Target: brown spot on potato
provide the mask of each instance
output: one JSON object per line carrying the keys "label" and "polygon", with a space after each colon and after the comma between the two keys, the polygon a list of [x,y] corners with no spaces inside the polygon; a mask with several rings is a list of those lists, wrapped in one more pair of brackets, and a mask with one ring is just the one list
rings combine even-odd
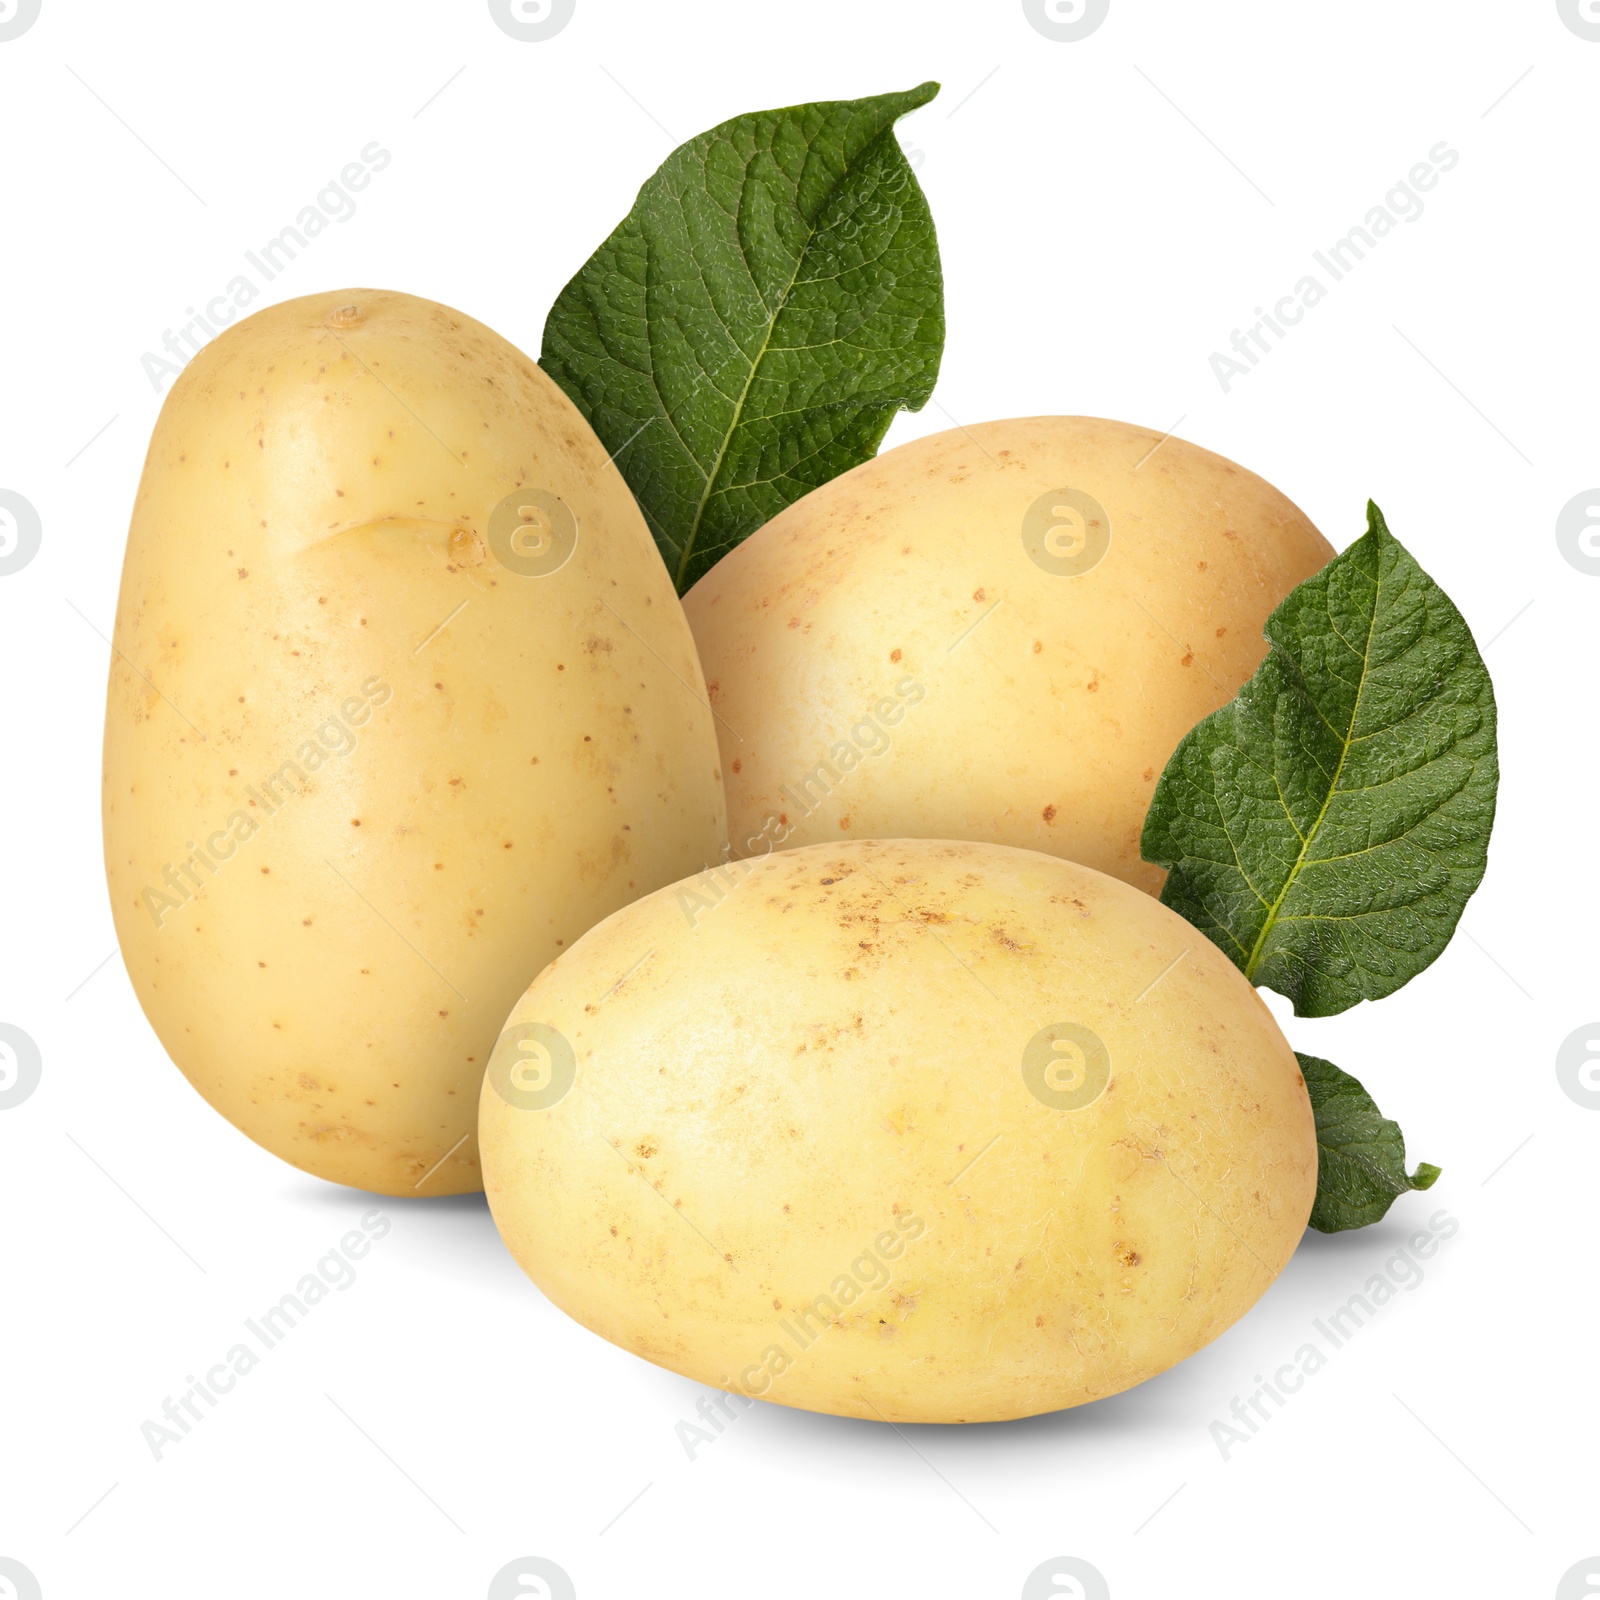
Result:
{"label": "brown spot on potato", "polygon": [[1052,823],[1057,813],[1057,808],[1053,803],[1045,806],[1041,814],[1043,819],[1047,824]]}

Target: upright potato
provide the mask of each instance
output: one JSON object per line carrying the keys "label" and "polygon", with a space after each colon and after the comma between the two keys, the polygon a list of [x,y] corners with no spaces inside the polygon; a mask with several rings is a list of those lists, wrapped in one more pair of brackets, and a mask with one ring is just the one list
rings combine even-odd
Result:
{"label": "upright potato", "polygon": [[1288,592],[1332,557],[1331,547],[1292,502],[1256,476],[1210,452],[1144,428],[1094,418],[1046,417],[993,422],[933,435],[892,450],[804,496],[726,556],[684,599],[719,720],[734,854],[853,836],[992,840],[1067,856],[1156,893],[1164,874],[1139,858],[1139,834],[1156,779],[1184,733],[1232,697],[1263,658],[1263,623]]}
{"label": "upright potato", "polygon": [[358,291],[310,296],[263,311],[227,331],[193,360],[162,407],[134,510],[116,624],[105,737],[104,839],[114,918],[134,989],[164,1046],[205,1099],[257,1142],[310,1173],[385,1193],[451,1193],[480,1187],[475,1128],[478,1084],[504,1014],[543,964],[609,911],[714,859],[726,834],[711,718],[687,625],[637,507],[580,413],[528,358],[468,316],[404,294]]}
{"label": "upright potato", "polygon": [[607,919],[543,971],[510,1015],[483,1086],[480,1130],[489,1203],[512,1254],[555,1304],[611,1342],[704,1383],[802,1408],[894,1421],[987,1421],[1064,1408],[1120,1391],[1182,1360],[1230,1326],[1265,1290],[1295,1249],[1311,1210],[1318,1167],[1312,1111],[1295,1056],[1252,986],[1202,934],[1154,900],[1098,872],[1034,852],[970,843],[862,841],[797,849],[657,892]]}

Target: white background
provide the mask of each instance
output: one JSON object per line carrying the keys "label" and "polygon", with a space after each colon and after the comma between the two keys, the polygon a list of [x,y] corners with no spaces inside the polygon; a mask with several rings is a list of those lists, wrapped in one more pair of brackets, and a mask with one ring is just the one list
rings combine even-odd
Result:
{"label": "white background", "polygon": [[[1555,1595],[1563,1572],[1600,1549],[1589,1446],[1600,1420],[1594,1373],[1596,1112],[1562,1094],[1553,1066],[1561,1039],[1597,1015],[1593,829],[1599,581],[1563,561],[1553,531],[1561,506],[1597,482],[1595,115],[1600,56],[1545,0],[1449,3],[1119,0],[1092,38],[1057,44],[1031,27],[1018,1],[583,0],[558,38],[519,44],[477,3],[44,3],[38,23],[0,48],[4,261],[0,322],[0,486],[27,496],[44,524],[38,558],[0,581],[5,867],[0,1016],[38,1041],[42,1085],[0,1120],[0,1554],[26,1564],[48,1600],[77,1596],[484,1596],[496,1571],[524,1554],[558,1561],[582,1596],[1018,1595],[1033,1568],[1060,1554],[1093,1562],[1114,1596]],[[700,1390],[602,1342],[549,1306],[502,1251],[481,1198],[380,1203],[393,1224],[348,1290],[333,1295],[158,1464],[139,1430],[375,1202],[294,1172],[222,1123],[164,1058],[116,959],[99,846],[99,757],[108,650],[126,521],[159,400],[140,362],[373,139],[393,153],[349,220],[328,229],[270,288],[274,298],[351,285],[399,288],[457,305],[536,353],[547,306],[676,142],[743,110],[906,87],[934,76],[945,91],[900,128],[936,214],[947,277],[949,338],[935,403],[896,424],[890,440],[1011,414],[1089,412],[1177,430],[1271,478],[1342,548],[1371,498],[1474,625],[1498,686],[1504,780],[1489,873],[1446,956],[1396,997],[1325,1021],[1283,1019],[1293,1042],[1357,1072],[1444,1178],[1371,1231],[1307,1242],[1247,1319],[1179,1369],[1112,1401],[1005,1426],[891,1428],[760,1405],[690,1461],[675,1432]],[[1461,162],[1268,359],[1224,395],[1207,361],[1444,139]],[[1208,1429],[1442,1206],[1460,1225],[1425,1270],[1227,1461]]]}

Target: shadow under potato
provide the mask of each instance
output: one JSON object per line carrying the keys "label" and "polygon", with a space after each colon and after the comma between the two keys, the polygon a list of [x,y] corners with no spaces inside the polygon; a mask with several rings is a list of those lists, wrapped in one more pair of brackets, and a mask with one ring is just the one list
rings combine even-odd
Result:
{"label": "shadow under potato", "polygon": [[[896,1422],[893,1428],[944,1443],[958,1441],[962,1451],[980,1458],[992,1451],[1013,1463],[1035,1445],[1056,1450],[1066,1441],[1142,1437],[1178,1442],[1190,1438],[1243,1382],[1239,1371],[1253,1359],[1236,1331],[1252,1318],[1268,1318],[1281,1333],[1294,1333],[1355,1292],[1399,1253],[1408,1252],[1411,1237],[1425,1228],[1420,1218],[1393,1215],[1370,1227],[1329,1235],[1308,1229],[1282,1274],[1245,1320],[1178,1365],[1123,1392],[1076,1407],[1011,1420],[960,1424]],[[389,1252],[422,1274],[491,1283],[553,1313],[557,1310],[521,1272],[500,1240],[483,1192],[398,1200],[312,1179],[291,1184],[285,1194],[289,1204],[326,1213],[348,1226],[376,1207],[397,1223]],[[735,1406],[736,1422],[758,1417],[754,1429],[796,1445],[825,1447],[850,1435],[893,1437],[893,1431],[875,1419],[843,1417],[757,1399],[748,1410]],[[615,1356],[650,1368],[668,1390],[681,1396],[683,1418],[700,1426],[694,1402],[715,1390],[618,1348]],[[1423,1280],[1432,1262],[1416,1264]],[[741,1430],[721,1416],[725,1432]]]}
{"label": "shadow under potato", "polygon": [[527,1293],[534,1304],[549,1304],[527,1280],[501,1242],[483,1192],[409,1198],[384,1196],[309,1178],[286,1185],[285,1200],[291,1206],[322,1212],[354,1228],[361,1216],[378,1209],[394,1224],[383,1253],[401,1261],[409,1269],[431,1277],[469,1280],[481,1285]]}
{"label": "shadow under potato", "polygon": [[[1401,1253],[1407,1256],[1419,1288],[1438,1260],[1418,1261],[1409,1244],[1415,1234],[1428,1231],[1422,1217],[1392,1215],[1378,1225],[1327,1235],[1308,1229],[1285,1270],[1244,1320],[1179,1364],[1127,1390],[1080,1406],[1003,1421],[968,1423],[894,1423],[894,1427],[917,1440],[936,1439],[981,1459],[992,1451],[997,1464],[1024,1461],[1035,1445],[1056,1451],[1066,1442],[1141,1438],[1191,1444],[1256,1370],[1253,1344],[1240,1333],[1255,1320],[1256,1335],[1291,1348],[1309,1333],[1312,1322],[1357,1293]],[[860,1430],[893,1437],[882,1422],[808,1411],[761,1399],[749,1413],[735,1407],[738,1418],[760,1415],[756,1427],[796,1445],[825,1445]],[[679,1378],[685,1402],[684,1418],[701,1426],[691,1407],[707,1388]],[[1399,1301],[1407,1298],[1408,1284],[1389,1275]]]}

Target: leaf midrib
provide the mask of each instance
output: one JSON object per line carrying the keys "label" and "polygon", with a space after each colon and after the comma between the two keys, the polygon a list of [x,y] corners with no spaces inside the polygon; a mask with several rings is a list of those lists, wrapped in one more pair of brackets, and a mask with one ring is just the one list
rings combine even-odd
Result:
{"label": "leaf midrib", "polygon": [[[742,419],[743,411],[757,372],[769,349],[776,325],[792,291],[817,230],[814,223],[808,230],[804,244],[797,254],[794,270],[769,317],[759,350],[750,362],[745,381],[734,403],[733,412],[714,460],[706,475],[704,487],[685,537],[674,582],[680,594],[707,505],[716,485],[726,453]],[[838,189],[836,184],[829,192],[830,197]]]}
{"label": "leaf midrib", "polygon": [[[1340,754],[1323,802],[1314,821],[1303,838],[1294,863],[1279,894],[1270,906],[1243,970],[1246,977],[1254,982],[1267,939],[1278,923],[1279,914],[1308,857],[1334,797],[1338,792],[1344,766],[1355,739],[1354,730],[1359,722],[1361,703],[1369,673],[1373,638],[1376,628],[1383,587],[1382,553],[1379,549],[1372,610],[1361,655],[1361,665],[1356,695],[1346,732],[1340,736]],[[1314,707],[1326,726],[1326,719],[1313,700]],[[1338,630],[1330,614],[1330,626],[1337,635]]]}
{"label": "leaf midrib", "polygon": [[[704,487],[685,537],[674,579],[675,586],[681,595],[706,508],[715,489],[726,454],[741,423],[744,409],[756,375],[769,350],[777,323],[790,298],[819,229],[818,221],[808,225],[804,241],[797,252],[793,272],[770,314],[760,348],[750,363],[745,382],[734,404],[733,412],[714,460],[706,475]],[[862,146],[855,159],[843,167],[836,182],[830,186],[815,214],[818,219],[825,215],[832,200],[848,177],[885,135],[881,131]]]}

